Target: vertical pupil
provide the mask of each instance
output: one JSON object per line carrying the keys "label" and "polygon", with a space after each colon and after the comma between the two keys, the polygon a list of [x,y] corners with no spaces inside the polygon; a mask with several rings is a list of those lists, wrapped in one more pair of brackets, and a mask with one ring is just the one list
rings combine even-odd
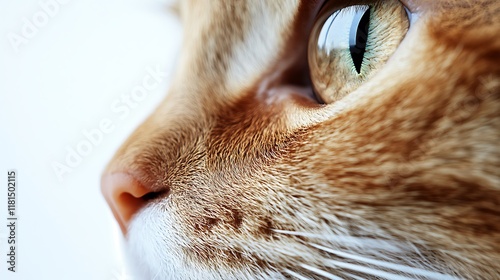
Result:
{"label": "vertical pupil", "polygon": [[356,16],[354,17],[353,24],[351,28],[350,37],[350,50],[351,56],[357,72],[359,74],[360,72],[364,56],[366,49],[366,45],[368,37],[370,18],[370,8],[366,6],[366,10],[357,12]]}

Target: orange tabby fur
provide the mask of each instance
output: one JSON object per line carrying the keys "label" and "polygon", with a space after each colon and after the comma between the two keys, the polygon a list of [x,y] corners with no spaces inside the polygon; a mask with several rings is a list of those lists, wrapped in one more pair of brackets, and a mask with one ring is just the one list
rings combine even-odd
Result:
{"label": "orange tabby fur", "polygon": [[[150,191],[163,194],[148,203],[161,206],[174,225],[168,234],[178,235],[183,243],[167,247],[177,251],[162,252],[162,242],[155,256],[181,255],[184,269],[207,270],[206,279],[233,277],[288,277],[295,272],[305,277],[320,277],[311,267],[345,278],[344,272],[365,277],[363,273],[330,266],[326,260],[339,260],[338,256],[317,246],[342,249],[343,242],[331,240],[341,236],[398,242],[404,253],[391,253],[391,261],[466,279],[496,279],[500,270],[500,85],[500,2],[494,0],[462,1],[406,1],[419,17],[396,52],[374,77],[343,99],[330,105],[320,105],[289,84],[302,74],[308,36],[318,5],[315,1],[210,1],[182,0],[179,7],[185,31],[182,53],[170,91],[163,103],[130,137],[115,155],[106,172],[128,172]],[[190,277],[188,272],[162,271],[169,277]],[[345,250],[362,254],[366,245]],[[131,227],[142,227],[139,214]],[[150,268],[151,277],[161,270]],[[370,259],[379,255],[371,252]]]}

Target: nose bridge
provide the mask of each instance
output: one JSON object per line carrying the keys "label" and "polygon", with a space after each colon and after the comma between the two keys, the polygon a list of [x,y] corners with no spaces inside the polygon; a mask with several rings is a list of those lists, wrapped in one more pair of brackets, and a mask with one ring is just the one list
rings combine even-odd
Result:
{"label": "nose bridge", "polygon": [[101,190],[123,232],[126,233],[129,224],[135,214],[154,199],[160,196],[169,196],[171,178],[185,178],[192,166],[198,165],[199,155],[202,154],[204,133],[202,128],[207,127],[206,114],[200,109],[201,105],[188,102],[186,98],[179,98],[180,94],[178,93],[166,98],[159,106],[151,116],[140,125],[120,148],[110,162],[101,179]]}
{"label": "nose bridge", "polygon": [[166,97],[153,113],[133,132],[117,152],[107,167],[106,173],[121,172],[125,170],[137,177],[143,183],[156,191],[157,185],[174,169],[178,160],[188,157],[190,153],[199,155],[203,147],[203,142],[211,126],[213,115],[209,110],[216,110],[213,103],[209,104],[201,102],[188,86],[181,87],[173,85]]}

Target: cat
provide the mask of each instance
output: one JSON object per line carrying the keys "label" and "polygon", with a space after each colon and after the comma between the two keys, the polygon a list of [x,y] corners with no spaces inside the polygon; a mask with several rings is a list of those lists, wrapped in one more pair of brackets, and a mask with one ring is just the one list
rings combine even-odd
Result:
{"label": "cat", "polygon": [[132,267],[138,279],[500,279],[500,36],[500,2],[495,0],[460,1],[456,0],[337,0],[221,1],[181,0],[176,6],[183,25],[183,47],[169,92],[154,112],[125,142],[108,165],[102,177],[102,191],[126,237]]}

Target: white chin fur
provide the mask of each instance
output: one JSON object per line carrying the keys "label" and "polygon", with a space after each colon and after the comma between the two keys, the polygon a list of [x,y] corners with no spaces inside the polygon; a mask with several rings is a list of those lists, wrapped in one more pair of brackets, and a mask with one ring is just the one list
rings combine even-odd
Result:
{"label": "white chin fur", "polygon": [[180,247],[189,247],[189,242],[180,231],[176,224],[175,218],[170,211],[165,211],[161,202],[160,204],[147,206],[135,216],[129,228],[127,240],[127,257],[130,269],[134,279],[138,280],[189,279],[197,280],[200,279],[210,280],[221,279],[265,279],[265,277],[255,275],[249,271],[233,271],[222,269],[219,267],[213,269],[204,267],[196,263],[188,262]]}

